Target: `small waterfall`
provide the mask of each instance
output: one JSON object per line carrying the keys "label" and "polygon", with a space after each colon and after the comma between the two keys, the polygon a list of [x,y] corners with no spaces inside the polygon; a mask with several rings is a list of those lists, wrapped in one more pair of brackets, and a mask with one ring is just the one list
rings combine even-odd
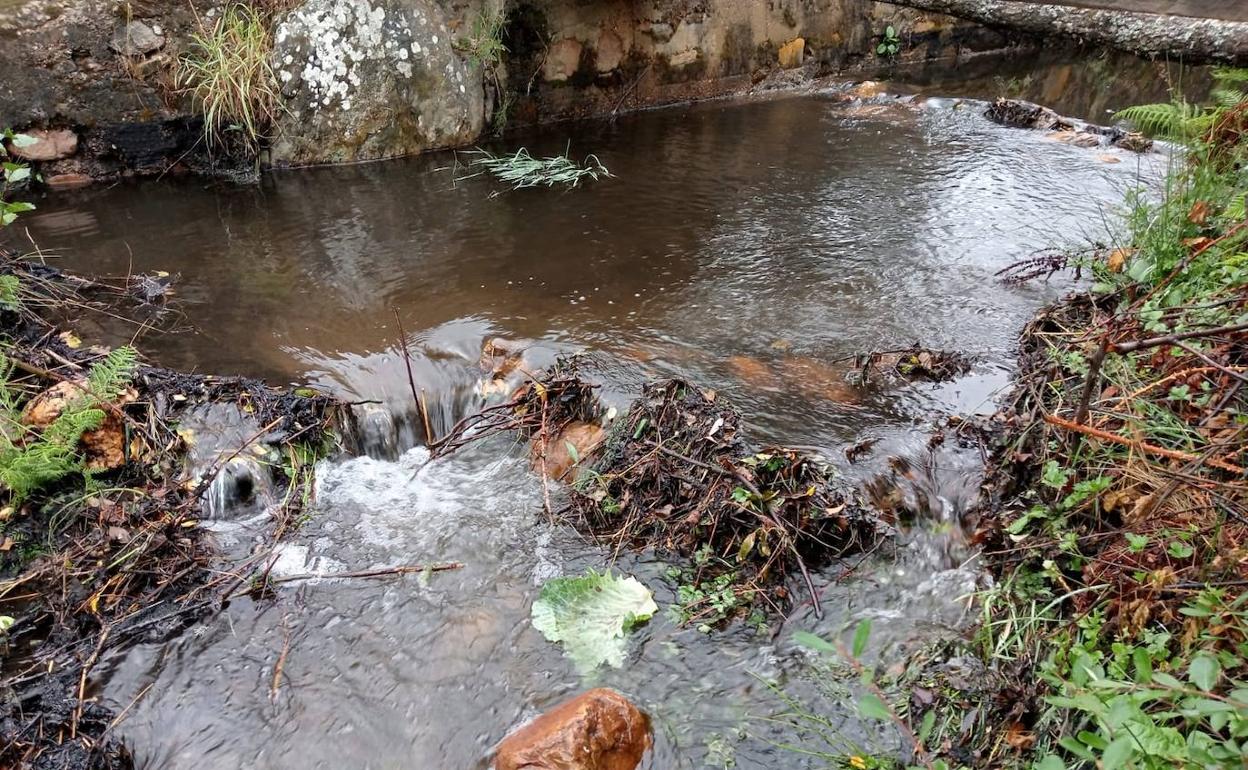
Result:
{"label": "small waterfall", "polygon": [[402,352],[395,351],[344,360],[322,360],[317,362],[331,371],[320,378],[331,380],[328,388],[353,403],[353,424],[343,440],[349,453],[393,461],[415,446],[425,446],[450,432],[459,421],[489,405],[507,400],[527,376],[552,362],[559,351],[555,346],[532,341],[477,337],[470,342],[458,337],[450,344],[443,340],[440,346],[427,341],[418,346],[410,344],[406,360]]}

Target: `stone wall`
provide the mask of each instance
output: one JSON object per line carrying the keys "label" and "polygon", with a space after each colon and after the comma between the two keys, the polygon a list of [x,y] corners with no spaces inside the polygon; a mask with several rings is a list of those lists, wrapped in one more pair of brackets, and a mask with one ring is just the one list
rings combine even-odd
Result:
{"label": "stone wall", "polygon": [[[952,66],[961,60],[1016,45],[1017,36],[942,15],[865,0],[303,0],[293,6],[272,15],[275,70],[284,103],[261,162],[282,165],[367,160],[472,144],[486,131],[508,125],[594,115],[785,84],[833,72],[870,76]],[[213,169],[222,157],[206,152],[194,104],[174,86],[175,67],[200,23],[210,24],[223,7],[209,0],[0,0],[0,127],[50,130],[41,160],[43,174],[53,185],[128,174]],[[461,43],[477,22],[505,8],[507,53],[493,67],[474,60]],[[898,56],[878,56],[874,50],[889,24],[900,34]]]}
{"label": "stone wall", "polygon": [[[600,114],[745,90],[765,80],[779,84],[836,71],[870,75],[918,66],[952,67],[961,57],[1006,49],[1013,41],[1009,35],[948,17],[865,0],[773,0],[764,3],[735,0],[604,0],[588,3],[565,0],[516,0],[509,16],[509,53],[504,64],[512,103],[509,119],[520,123]],[[878,57],[873,51],[890,24],[901,36],[901,53],[896,57]]]}

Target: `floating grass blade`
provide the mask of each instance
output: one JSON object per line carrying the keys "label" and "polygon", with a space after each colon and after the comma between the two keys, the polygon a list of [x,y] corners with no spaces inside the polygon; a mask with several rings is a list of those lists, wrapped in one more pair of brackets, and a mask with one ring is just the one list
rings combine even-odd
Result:
{"label": "floating grass blade", "polygon": [[559,185],[575,187],[585,180],[595,181],[612,175],[595,155],[588,155],[582,163],[578,163],[570,158],[566,152],[562,155],[538,158],[531,155],[527,148],[522,148],[509,155],[498,155],[483,149],[472,150],[466,153],[474,157],[468,164],[469,169],[480,169],[475,173],[471,173],[459,178],[465,179],[487,173],[517,189],[543,186],[548,187]]}

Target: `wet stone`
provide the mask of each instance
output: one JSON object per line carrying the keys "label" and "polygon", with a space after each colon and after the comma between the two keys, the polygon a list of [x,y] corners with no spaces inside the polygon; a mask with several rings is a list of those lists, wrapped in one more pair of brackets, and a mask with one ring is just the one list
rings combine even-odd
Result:
{"label": "wet stone", "polygon": [[500,743],[494,762],[495,770],[636,770],[652,742],[647,717],[625,697],[610,689],[595,688],[559,705],[509,735]]}
{"label": "wet stone", "polygon": [[992,121],[1008,127],[1050,130],[1070,130],[1073,126],[1051,109],[1027,101],[999,98],[985,111],[985,117]]}
{"label": "wet stone", "polygon": [[13,144],[9,148],[11,153],[17,158],[28,161],[50,161],[65,158],[76,153],[78,146],[78,138],[75,132],[67,129],[61,130],[41,130],[37,129],[24,132],[27,136],[36,141],[32,144],[24,146]]}
{"label": "wet stone", "polygon": [[115,32],[110,42],[109,47],[116,52],[124,56],[146,56],[162,48],[165,44],[165,39],[143,21],[133,21],[118,28]]}

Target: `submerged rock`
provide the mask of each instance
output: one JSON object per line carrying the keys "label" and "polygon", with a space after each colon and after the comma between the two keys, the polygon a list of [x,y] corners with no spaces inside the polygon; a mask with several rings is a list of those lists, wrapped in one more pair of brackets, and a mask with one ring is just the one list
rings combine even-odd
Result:
{"label": "submerged rock", "polygon": [[567,475],[574,468],[589,458],[600,446],[605,436],[605,428],[595,423],[576,421],[568,424],[562,431],[543,442],[534,441],[531,450],[531,464],[536,472],[541,473],[544,456],[545,472],[551,478],[558,480],[575,481]]}
{"label": "submerged rock", "polygon": [[351,161],[412,154],[435,147],[453,146],[473,141],[484,127],[484,96],[480,68],[471,68],[455,54],[445,16],[433,0],[309,0],[285,16],[276,26],[273,62],[285,102],[272,147],[272,160],[277,165]]}
{"label": "submerged rock", "polygon": [[652,743],[648,718],[623,695],[609,689],[595,688],[566,701],[510,734],[499,744],[494,763],[495,770],[635,770]]}

